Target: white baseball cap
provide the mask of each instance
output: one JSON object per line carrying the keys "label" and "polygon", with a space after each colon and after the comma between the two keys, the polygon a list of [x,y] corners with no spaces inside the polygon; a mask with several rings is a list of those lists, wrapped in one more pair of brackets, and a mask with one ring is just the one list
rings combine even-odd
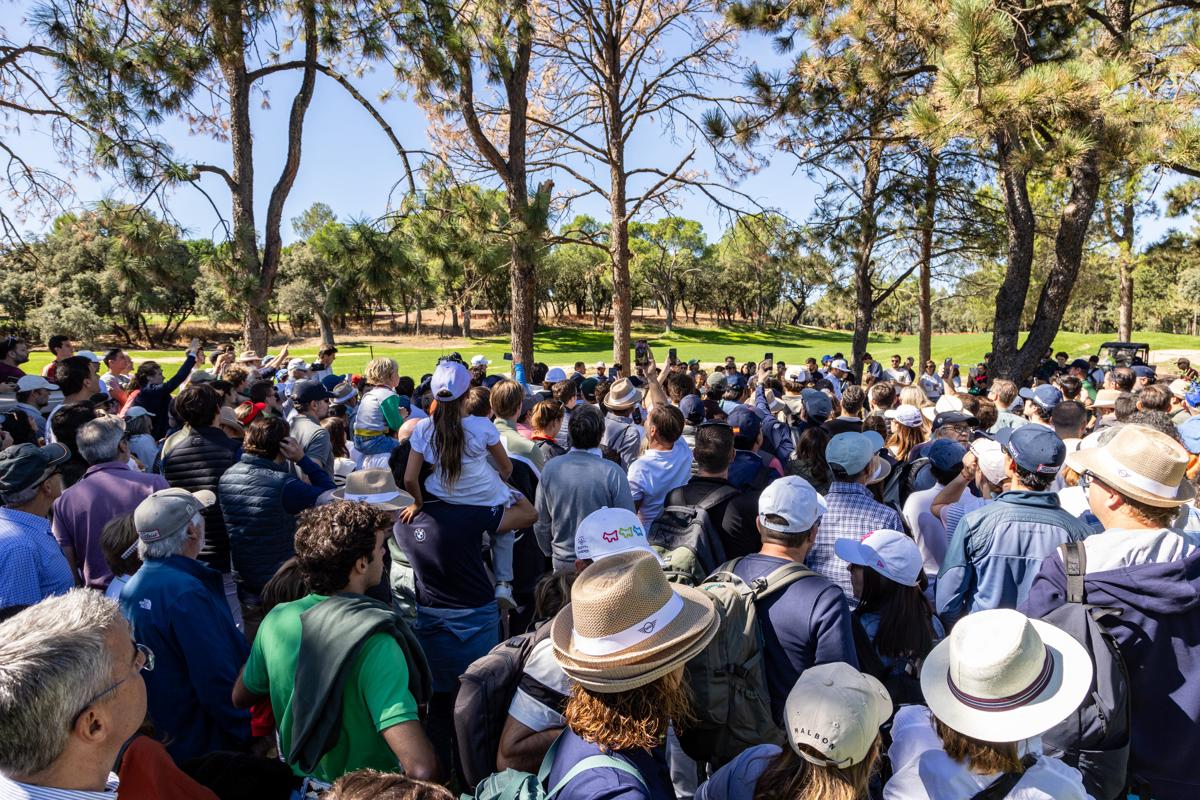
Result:
{"label": "white baseball cap", "polygon": [[86,358],[94,363],[99,364],[101,363],[101,358],[94,352],[90,350],[78,350],[73,354],[77,357],[82,357]]}
{"label": "white baseball cap", "polygon": [[481,354],[477,354],[471,358],[470,363],[471,367],[488,366],[491,362],[486,357]]}
{"label": "white baseball cap", "polygon": [[995,485],[1000,485],[1006,477],[1006,465],[1005,456],[1002,445],[998,442],[991,439],[981,438],[971,443],[970,449],[975,455],[981,470],[989,482]]}
{"label": "white baseball cap", "polygon": [[[810,667],[802,673],[786,699],[784,711],[784,722],[789,742],[793,750],[809,763],[843,769],[861,763],[870,753],[879,733],[879,728],[892,715],[893,703],[885,687],[875,678],[860,672],[845,662],[833,662]],[[825,758],[814,757],[809,749],[820,752]]]}
{"label": "white baseball cap", "polygon": [[846,372],[849,372],[849,364],[843,359],[835,359],[830,364],[830,369]]}
{"label": "white baseball cap", "polygon": [[[798,476],[787,476],[776,480],[764,489],[759,498],[757,519],[763,528],[785,534],[798,534],[811,530],[816,521],[822,517],[827,507],[825,500],[806,479]],[[768,515],[780,517],[786,520],[786,524],[773,523],[767,519]]]}
{"label": "white baseball cap", "polygon": [[445,360],[438,364],[431,379],[431,388],[435,399],[446,401],[458,399],[470,389],[471,376],[466,367],[459,361]]}
{"label": "white baseball cap", "polygon": [[905,534],[894,530],[880,529],[871,532],[860,541],[849,538],[837,539],[834,544],[835,554],[844,561],[872,569],[890,580],[902,585],[918,586],[918,577],[923,568],[923,558],[915,542]]}
{"label": "white baseball cap", "polygon": [[621,553],[632,551],[645,551],[657,555],[648,543],[645,530],[637,516],[627,509],[602,507],[588,515],[581,521],[576,531],[575,544],[575,554],[577,559],[597,561]]}
{"label": "white baseball cap", "polygon": [[545,377],[546,382],[554,383],[566,380],[567,376],[565,370],[560,367],[554,367],[549,369]]}
{"label": "white baseball cap", "polygon": [[884,416],[910,428],[918,428],[923,424],[924,418],[920,410],[917,406],[909,404],[902,404],[894,409],[889,409],[884,412]]}
{"label": "white baseball cap", "polygon": [[293,358],[288,361],[286,369],[290,372],[294,370],[301,369],[307,370],[308,368],[307,362],[302,358]]}
{"label": "white baseball cap", "polygon": [[121,416],[126,419],[134,419],[145,416],[153,417],[156,415],[141,406],[130,406]]}
{"label": "white baseball cap", "polygon": [[789,366],[785,372],[785,379],[792,382],[805,383],[811,379],[808,370],[803,367],[797,366]]}
{"label": "white baseball cap", "polygon": [[938,415],[949,412],[960,412],[964,410],[963,402],[956,397],[948,394],[943,394],[938,400],[935,405],[924,407],[921,412],[932,422]]}
{"label": "white baseball cap", "polygon": [[134,526],[141,540],[148,543],[157,541],[175,535],[184,529],[195,514],[213,505],[217,499],[215,494],[208,490],[200,490],[194,493],[175,487],[156,491],[141,501],[134,511]]}
{"label": "white baseball cap", "polygon": [[605,362],[601,361],[599,361],[594,364],[595,369],[596,368],[603,369],[606,367]]}
{"label": "white baseball cap", "polygon": [[27,392],[39,389],[46,389],[50,391],[54,391],[59,389],[58,385],[51,383],[39,375],[24,375],[17,380],[17,392]]}

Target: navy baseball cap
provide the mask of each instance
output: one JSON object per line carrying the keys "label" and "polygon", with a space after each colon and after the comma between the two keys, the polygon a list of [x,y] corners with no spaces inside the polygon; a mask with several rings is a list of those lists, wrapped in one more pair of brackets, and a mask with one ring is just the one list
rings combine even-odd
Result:
{"label": "navy baseball cap", "polygon": [[963,459],[967,451],[965,446],[956,441],[947,439],[939,439],[930,444],[926,454],[934,468],[944,471],[952,470],[961,467]]}
{"label": "navy baseball cap", "polygon": [[979,422],[978,418],[970,414],[963,411],[945,411],[935,416],[932,425],[932,430],[936,430],[945,425],[952,424],[965,423],[971,426],[978,426]]}
{"label": "navy baseball cap", "polygon": [[687,395],[680,400],[679,407],[680,411],[687,422],[693,425],[698,425],[703,422],[705,418],[703,402],[697,395]]}
{"label": "navy baseball cap", "polygon": [[735,436],[751,439],[757,439],[763,425],[754,411],[742,404],[728,414],[727,422],[734,430]]}
{"label": "navy baseball cap", "polygon": [[1070,368],[1076,368],[1081,369],[1086,371],[1090,369],[1090,365],[1088,361],[1080,358],[1081,359],[1076,359],[1070,363]]}
{"label": "navy baseball cap", "polygon": [[1057,387],[1049,384],[1045,384],[1032,388],[1020,388],[1019,397],[1033,402],[1043,410],[1052,411],[1063,399],[1063,395]]}
{"label": "navy baseball cap", "polygon": [[1027,471],[1045,475],[1056,475],[1063,465],[1066,454],[1065,445],[1053,430],[1037,424],[1028,424],[1015,429],[1007,428],[998,432],[995,438],[1017,465]]}
{"label": "navy baseball cap", "polygon": [[801,393],[803,406],[810,421],[822,422],[828,419],[832,412],[832,403],[827,395],[816,389],[805,388]]}
{"label": "navy baseball cap", "polygon": [[1154,379],[1156,376],[1156,370],[1152,367],[1140,364],[1130,367],[1136,377]]}
{"label": "navy baseball cap", "polygon": [[[331,392],[339,385],[347,381],[348,375],[337,375],[331,373],[320,380],[321,385]],[[320,364],[315,368],[320,369]]]}
{"label": "navy baseball cap", "polygon": [[332,399],[336,397],[319,382],[315,380],[303,380],[296,383],[292,392],[292,399],[298,403],[307,403],[317,401],[324,399]]}

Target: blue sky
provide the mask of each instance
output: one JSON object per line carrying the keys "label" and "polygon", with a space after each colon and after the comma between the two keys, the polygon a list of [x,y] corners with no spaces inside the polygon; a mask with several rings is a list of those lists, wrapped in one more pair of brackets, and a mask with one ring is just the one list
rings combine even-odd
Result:
{"label": "blue sky", "polygon": [[[380,216],[386,209],[389,197],[403,176],[399,158],[377,124],[339,85],[320,75],[305,126],[300,172],[284,209],[283,236],[286,242],[295,239],[289,220],[315,202],[326,202],[341,219]],[[299,75],[283,73],[269,77],[263,84],[269,90],[272,107],[253,109],[256,156],[256,209],[260,222],[265,216],[268,196],[284,158],[288,112]],[[793,157],[777,152],[768,167],[739,181],[735,187],[763,204],[801,222],[809,213],[818,187],[796,167]],[[171,213],[192,237],[224,236],[210,201],[192,187],[180,187],[167,198]],[[663,132],[648,127],[630,145],[630,162],[669,169],[694,145],[688,141],[672,141]],[[162,128],[163,135],[185,160],[229,165],[227,145],[206,136],[192,135],[181,122],[171,121]],[[415,104],[402,98],[378,105],[405,145],[417,148],[428,146],[425,116]],[[23,120],[19,133],[5,133],[6,141],[39,166],[54,167],[55,156],[45,129]],[[702,221],[710,241],[717,240],[729,219],[700,193],[678,195],[675,213]],[[113,180],[82,175],[73,176],[78,202],[89,204],[116,190]],[[781,63],[763,37],[745,37],[741,44],[741,53],[770,61],[768,67]],[[1188,227],[1188,220],[1146,219],[1139,238],[1143,243],[1155,240],[1170,227]],[[230,197],[218,177],[207,174],[201,182],[219,209],[227,214]],[[366,75],[357,85],[370,98],[391,87],[390,74],[385,71]],[[576,201],[572,213],[589,213],[602,220],[608,216],[605,201],[592,197]],[[713,173],[713,164],[702,143],[697,143],[698,167]],[[36,217],[26,220],[25,227],[36,233],[49,222]],[[569,177],[556,175],[556,190],[570,190]],[[0,197],[0,206],[10,213],[18,209],[9,197]],[[10,36],[20,35],[10,23]]]}

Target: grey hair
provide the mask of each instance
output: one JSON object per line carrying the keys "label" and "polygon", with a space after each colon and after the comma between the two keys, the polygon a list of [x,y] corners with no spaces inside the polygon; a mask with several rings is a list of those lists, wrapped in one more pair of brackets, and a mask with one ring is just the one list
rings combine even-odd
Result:
{"label": "grey hair", "polygon": [[105,415],[89,421],[79,428],[76,440],[77,447],[82,457],[91,465],[109,462],[116,459],[125,430],[124,421],[115,415]]}
{"label": "grey hair", "polygon": [[144,561],[149,560],[159,560],[182,554],[185,548],[188,531],[193,524],[203,524],[201,515],[198,511],[183,528],[173,534],[161,538],[153,542],[145,542],[139,538],[137,544],[139,557]]}
{"label": "grey hair", "polygon": [[66,750],[73,718],[108,686],[115,665],[105,638],[121,616],[118,604],[91,589],[74,589],[63,595],[51,597],[21,612],[0,625],[0,734],[0,774],[17,777],[31,775],[47,769]]}
{"label": "grey hair", "polygon": [[2,505],[6,507],[15,508],[19,508],[31,502],[37,495],[44,481],[40,481],[34,485],[18,491],[7,493],[2,496]]}

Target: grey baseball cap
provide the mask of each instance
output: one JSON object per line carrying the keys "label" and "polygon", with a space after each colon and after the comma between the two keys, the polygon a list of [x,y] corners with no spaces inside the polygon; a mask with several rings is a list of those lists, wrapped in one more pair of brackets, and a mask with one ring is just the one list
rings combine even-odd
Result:
{"label": "grey baseball cap", "polygon": [[196,513],[213,505],[216,501],[216,495],[208,490],[202,490],[192,493],[180,488],[167,488],[153,493],[140,502],[134,512],[134,526],[142,542],[155,542],[178,533],[185,528]]}
{"label": "grey baseball cap", "polygon": [[0,452],[0,495],[17,493],[41,483],[45,480],[61,465],[69,460],[71,454],[67,447],[59,443],[52,443],[40,448],[33,444],[26,443],[12,446]]}

